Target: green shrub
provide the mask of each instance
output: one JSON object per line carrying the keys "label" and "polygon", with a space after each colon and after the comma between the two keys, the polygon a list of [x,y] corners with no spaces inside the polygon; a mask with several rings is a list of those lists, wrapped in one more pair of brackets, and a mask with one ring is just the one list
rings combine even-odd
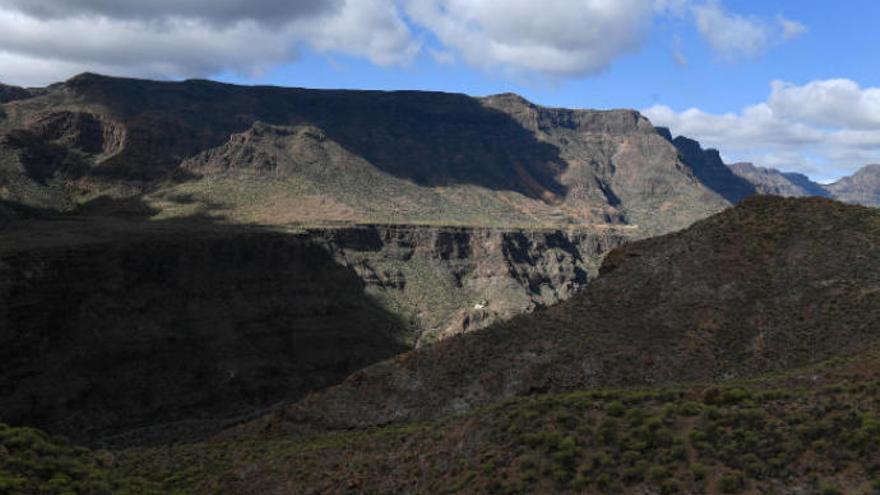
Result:
{"label": "green shrub", "polygon": [[722,476],[719,481],[719,488],[724,493],[737,493],[741,491],[745,488],[745,480],[741,474],[728,474]]}
{"label": "green shrub", "polygon": [[845,493],[837,487],[825,485],[827,486],[823,486],[820,490],[820,494],[823,495],[842,495]]}
{"label": "green shrub", "polygon": [[608,405],[606,410],[607,414],[613,417],[622,417],[626,412],[626,408],[620,400],[615,400]]}
{"label": "green shrub", "polygon": [[691,465],[690,469],[693,476],[696,481],[704,481],[709,471],[707,467],[700,463],[695,463]]}

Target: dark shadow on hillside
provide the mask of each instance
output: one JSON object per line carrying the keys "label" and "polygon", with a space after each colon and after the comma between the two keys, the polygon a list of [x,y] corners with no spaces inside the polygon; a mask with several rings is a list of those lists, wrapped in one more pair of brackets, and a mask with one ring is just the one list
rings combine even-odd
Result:
{"label": "dark shadow on hillside", "polygon": [[178,83],[109,78],[92,75],[83,75],[68,81],[67,85],[91,99],[102,102],[121,116],[129,129],[127,151],[102,164],[95,173],[132,179],[154,179],[172,171],[184,158],[225,143],[231,134],[249,129],[256,121],[282,126],[311,125],[321,128],[328,137],[385,172],[424,186],[446,186],[454,184],[473,184],[496,190],[516,191],[534,198],[542,198],[546,191],[561,196],[567,191],[557,180],[566,167],[556,147],[537,140],[532,133],[506,114],[483,106],[479,100],[459,94],[403,91],[397,92],[290,89],[271,87],[244,87],[205,81],[189,81]]}
{"label": "dark shadow on hillside", "polygon": [[42,215],[23,220],[18,227],[5,232],[0,260],[0,415],[5,423],[35,426],[97,446],[109,438],[116,444],[149,444],[200,439],[279,402],[297,400],[311,391],[338,383],[354,371],[402,352],[404,324],[365,294],[363,282],[352,269],[338,264],[328,252],[305,237],[257,227],[228,225],[205,216],[169,221],[145,221],[100,217],[64,216],[51,220]]}

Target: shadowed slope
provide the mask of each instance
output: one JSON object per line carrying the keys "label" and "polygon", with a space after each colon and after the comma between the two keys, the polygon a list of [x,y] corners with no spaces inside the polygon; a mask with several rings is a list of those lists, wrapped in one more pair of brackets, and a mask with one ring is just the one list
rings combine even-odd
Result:
{"label": "shadowed slope", "polygon": [[603,274],[583,292],[557,306],[386,361],[350,376],[343,384],[310,397],[264,422],[265,427],[284,429],[308,426],[343,428],[431,418],[462,411],[516,394],[625,385],[643,385],[696,380],[723,380],[792,367],[851,352],[876,339],[880,313],[880,213],[869,208],[850,206],[823,199],[789,199],[754,197],[685,231],[630,244],[612,251],[604,261]]}
{"label": "shadowed slope", "polygon": [[[227,418],[248,414],[282,400],[295,400],[307,392],[336,383],[354,370],[404,351],[403,324],[365,295],[363,281],[350,269],[339,265],[324,248],[314,244],[307,236],[214,225],[187,223],[153,224],[58,220],[51,222],[17,222],[4,232],[0,253],[0,416],[5,422],[38,426],[85,440],[175,421],[184,421],[157,431],[166,440],[193,438],[221,427]],[[151,441],[149,429],[131,436],[132,441]]]}

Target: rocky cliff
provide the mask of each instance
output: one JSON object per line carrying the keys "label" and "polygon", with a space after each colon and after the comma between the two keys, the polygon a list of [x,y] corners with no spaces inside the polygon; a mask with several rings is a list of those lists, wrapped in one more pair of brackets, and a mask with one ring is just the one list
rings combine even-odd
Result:
{"label": "rocky cliff", "polygon": [[562,230],[523,229],[519,230],[481,228],[398,225],[360,225],[347,227],[305,229],[309,238],[323,246],[343,265],[349,267],[365,281],[367,292],[396,314],[400,315],[408,325],[412,342],[421,344],[487,326],[496,321],[556,304],[574,295],[598,274],[598,267],[604,254],[629,239],[626,231],[610,229],[602,231],[580,229]]}

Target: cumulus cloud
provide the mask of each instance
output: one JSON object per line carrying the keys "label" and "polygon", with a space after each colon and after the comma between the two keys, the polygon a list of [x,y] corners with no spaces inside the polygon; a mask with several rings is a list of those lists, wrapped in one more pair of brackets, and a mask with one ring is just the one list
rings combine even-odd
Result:
{"label": "cumulus cloud", "polygon": [[776,24],[755,16],[743,16],[726,10],[720,0],[710,0],[692,7],[697,30],[700,34],[724,60],[731,62],[758,56],[774,43],[786,42],[805,34],[808,29],[804,24],[778,15]]}
{"label": "cumulus cloud", "polygon": [[812,82],[799,86],[779,81],[772,82],[772,93],[768,102],[781,117],[801,120],[817,125],[840,127],[858,129],[880,129],[880,88],[862,89],[856,82],[845,79],[835,79]]}
{"label": "cumulus cloud", "polygon": [[694,6],[694,14],[697,28],[700,33],[711,45],[716,52],[726,59],[733,60],[742,57],[753,57],[764,51],[770,40],[770,31],[765,22],[755,17],[746,17],[726,11],[718,0],[712,0],[705,4]]}
{"label": "cumulus cloud", "polygon": [[100,71],[105,73],[167,78],[208,76],[226,71],[248,74],[257,74],[274,66],[297,58],[299,45],[307,44],[320,51],[345,53],[365,58],[379,65],[404,64],[418,52],[419,46],[394,3],[383,0],[305,0],[301,1],[271,0],[256,2],[244,0],[159,0],[149,2],[114,0],[0,0],[0,64],[5,64],[3,78],[9,83],[35,85],[56,81],[61,67],[65,76],[85,70]]}
{"label": "cumulus cloud", "polygon": [[243,0],[46,0],[0,0],[0,8],[18,11],[39,19],[54,19],[76,17],[102,17],[125,20],[165,19],[176,17],[195,18],[223,24],[247,20],[269,23],[284,22],[292,19],[310,17],[320,14],[337,11],[342,5],[342,0],[265,0],[259,1]]}
{"label": "cumulus cloud", "polygon": [[658,105],[647,109],[643,112],[655,125],[669,127],[673,133],[688,136],[699,140],[706,146],[720,149],[728,162],[751,161],[757,164],[806,173],[818,179],[837,178],[867,163],[880,162],[880,88],[860,88],[857,83],[847,80],[824,80],[811,82],[801,86],[779,81],[771,82],[771,93],[766,101],[748,106],[736,113],[714,114],[693,108],[678,112],[666,106]]}
{"label": "cumulus cloud", "polygon": [[[807,31],[804,25],[779,15],[776,23],[727,12],[718,0],[556,0],[549,2],[525,0],[257,0],[0,0],[0,61],[9,69],[1,75],[7,82],[34,85],[45,84],[72,73],[59,70],[93,70],[111,74],[167,78],[204,77],[229,72],[250,75],[296,59],[303,45],[326,54],[343,54],[363,58],[381,66],[405,65],[422,51],[423,40],[428,40],[427,54],[440,64],[460,61],[471,66],[512,75],[538,74],[552,78],[585,76],[604,70],[616,59],[639,48],[656,17],[691,19],[716,50],[730,58],[755,55],[775,40],[791,39]],[[681,66],[688,62],[682,50],[674,49],[673,57]]]}
{"label": "cumulus cloud", "polygon": [[401,17],[401,13],[395,4],[386,0],[348,0],[336,15],[325,17],[319,22],[301,20],[295,24],[295,31],[319,51],[337,51],[363,57],[378,65],[384,66],[405,64],[420,50],[420,44],[412,38],[410,30]]}
{"label": "cumulus cloud", "polygon": [[607,67],[614,59],[637,48],[646,32],[655,11],[655,2],[651,0],[558,0],[551,2],[536,2],[532,0],[508,0],[503,3],[491,0],[408,0],[405,10],[414,21],[428,28],[446,46],[454,50],[470,65],[487,69],[501,68],[512,71],[528,71],[556,77],[575,76],[597,72]]}

